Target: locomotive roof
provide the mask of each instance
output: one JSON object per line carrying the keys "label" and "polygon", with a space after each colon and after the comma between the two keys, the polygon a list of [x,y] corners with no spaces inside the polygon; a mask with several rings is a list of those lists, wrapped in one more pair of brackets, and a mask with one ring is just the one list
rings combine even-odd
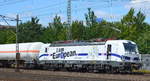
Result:
{"label": "locomotive roof", "polygon": [[53,43],[49,46],[51,47],[64,46],[80,46],[93,45],[105,45],[106,42],[73,42],[71,43],[60,43],[56,44],[54,43],[53,45]]}

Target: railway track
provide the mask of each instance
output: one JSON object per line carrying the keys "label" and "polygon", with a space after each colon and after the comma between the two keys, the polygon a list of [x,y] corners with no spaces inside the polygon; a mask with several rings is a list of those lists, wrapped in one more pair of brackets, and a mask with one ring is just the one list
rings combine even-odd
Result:
{"label": "railway track", "polygon": [[0,68],[0,73],[1,73],[0,77],[0,81],[150,81],[150,75],[135,75],[123,74],[125,75],[121,74],[107,74],[91,73],[85,73],[73,72],[69,72],[55,71],[51,71],[35,70],[28,70],[20,69],[20,72],[18,73],[16,73],[14,69],[6,68]]}

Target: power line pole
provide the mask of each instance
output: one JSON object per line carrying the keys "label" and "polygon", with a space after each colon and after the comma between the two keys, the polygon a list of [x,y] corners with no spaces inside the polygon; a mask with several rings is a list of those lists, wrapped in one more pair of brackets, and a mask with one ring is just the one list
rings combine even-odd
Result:
{"label": "power line pole", "polygon": [[18,36],[18,31],[19,19],[19,15],[17,15],[16,18],[16,70],[14,71],[19,72],[20,72],[19,66],[20,56],[19,49]]}
{"label": "power line pole", "polygon": [[0,15],[1,18],[2,16],[2,19],[6,22],[9,27],[10,25],[7,21],[7,20],[12,21],[16,21],[16,35],[15,33],[16,37],[16,57],[15,61],[16,65],[15,68],[15,72],[20,72],[19,66],[20,58],[19,48],[18,37],[18,29],[19,21],[22,21],[20,20],[19,19],[19,15],[16,16],[16,18],[7,17],[7,16]]}
{"label": "power line pole", "polygon": [[68,38],[66,39],[70,40],[71,38],[71,26],[70,28],[71,22],[71,0],[68,0],[67,11],[67,20],[68,32]]}

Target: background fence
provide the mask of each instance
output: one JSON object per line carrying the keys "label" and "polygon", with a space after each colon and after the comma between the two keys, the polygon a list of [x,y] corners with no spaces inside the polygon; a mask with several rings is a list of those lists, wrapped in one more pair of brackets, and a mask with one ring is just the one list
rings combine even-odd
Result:
{"label": "background fence", "polygon": [[142,54],[141,59],[142,57],[142,62],[143,64],[142,69],[146,70],[150,70],[150,54]]}

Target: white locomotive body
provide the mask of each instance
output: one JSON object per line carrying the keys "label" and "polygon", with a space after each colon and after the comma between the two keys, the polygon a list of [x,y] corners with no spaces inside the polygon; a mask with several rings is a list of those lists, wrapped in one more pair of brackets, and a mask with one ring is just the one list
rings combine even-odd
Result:
{"label": "white locomotive body", "polygon": [[[20,63],[22,63],[23,67],[28,68],[35,68],[54,69],[63,69],[79,71],[96,71],[94,70],[101,71],[110,71],[108,72],[116,71],[114,72],[121,71],[130,71],[134,68],[135,69],[139,69],[141,66],[141,56],[138,51],[137,46],[134,42],[126,40],[107,40],[109,41],[101,42],[73,42],[67,43],[45,44],[40,42],[26,43],[20,43],[19,46],[20,59]],[[10,66],[15,64],[16,56],[16,44],[2,44],[4,45],[0,45],[0,66],[10,67]]]}
{"label": "white locomotive body", "polygon": [[57,67],[61,65],[64,66],[62,67],[68,66],[72,68],[78,67],[82,68],[87,67],[92,67],[94,64],[94,68],[100,69],[101,68],[105,69],[107,68],[111,69],[111,67],[122,69],[125,69],[123,70],[130,68],[130,70],[133,66],[131,65],[137,66],[134,68],[139,69],[141,62],[141,57],[137,49],[137,47],[135,43],[131,41],[125,40],[109,40],[105,42],[81,42],[77,43],[59,44],[52,44],[48,47],[45,47],[45,51],[44,49],[40,52],[39,56],[39,60],[41,64],[48,64],[52,65],[47,67],[55,66]]}

